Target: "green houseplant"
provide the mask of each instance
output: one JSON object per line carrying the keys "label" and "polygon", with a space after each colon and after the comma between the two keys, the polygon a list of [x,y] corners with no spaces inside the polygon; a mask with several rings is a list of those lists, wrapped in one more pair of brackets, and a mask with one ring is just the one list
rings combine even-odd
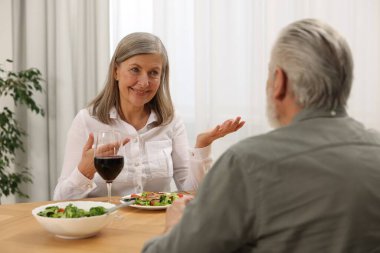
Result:
{"label": "green houseplant", "polygon": [[[26,134],[17,121],[14,112],[4,105],[0,111],[0,196],[7,196],[16,194],[21,197],[29,197],[20,189],[21,183],[31,183],[32,179],[31,174],[26,166],[17,163],[16,156],[16,152],[20,151],[25,152],[22,139]],[[0,98],[4,101],[5,96],[13,99],[15,107],[23,106],[35,113],[44,116],[44,111],[34,100],[32,95],[36,92],[42,92],[42,76],[40,71],[35,68],[31,68],[20,71],[11,71],[5,70],[0,64]],[[12,166],[16,166],[17,170],[12,170]],[[6,61],[12,62],[10,59]]]}

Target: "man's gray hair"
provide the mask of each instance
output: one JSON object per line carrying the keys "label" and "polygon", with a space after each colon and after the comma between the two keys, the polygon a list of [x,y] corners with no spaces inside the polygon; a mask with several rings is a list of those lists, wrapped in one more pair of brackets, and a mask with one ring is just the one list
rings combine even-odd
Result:
{"label": "man's gray hair", "polygon": [[331,110],[341,107],[346,107],[352,84],[353,74],[353,62],[350,49],[344,38],[335,31],[332,27],[317,20],[311,19],[305,19],[293,23],[284,28],[276,42],[272,50],[272,57],[270,65],[270,72],[278,67],[284,70],[288,79],[288,84],[291,88],[299,105],[305,108],[319,108]]}

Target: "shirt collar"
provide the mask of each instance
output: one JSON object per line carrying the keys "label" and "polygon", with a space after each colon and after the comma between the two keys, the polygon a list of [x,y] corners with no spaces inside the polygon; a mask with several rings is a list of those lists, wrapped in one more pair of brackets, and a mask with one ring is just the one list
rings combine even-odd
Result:
{"label": "shirt collar", "polygon": [[157,121],[157,116],[156,114],[152,109],[151,112],[147,121],[147,125],[149,125]]}
{"label": "shirt collar", "polygon": [[[148,126],[153,123],[157,121],[157,116],[156,114],[152,109],[151,112],[147,121],[146,127],[147,126]],[[114,107],[110,110],[109,114],[111,119],[119,119],[121,118],[117,111],[115,107]]]}
{"label": "shirt collar", "polygon": [[345,109],[346,108],[340,107],[333,110],[320,109],[310,108],[304,109],[296,115],[292,122],[294,122],[293,123],[315,118],[332,118],[343,117],[347,116],[347,113]]}

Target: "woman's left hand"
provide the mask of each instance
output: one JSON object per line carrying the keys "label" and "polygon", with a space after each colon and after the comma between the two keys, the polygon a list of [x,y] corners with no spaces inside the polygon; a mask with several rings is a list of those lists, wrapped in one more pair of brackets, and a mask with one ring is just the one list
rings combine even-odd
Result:
{"label": "woman's left hand", "polygon": [[228,134],[236,131],[240,129],[245,123],[245,121],[242,121],[240,116],[233,119],[235,120],[231,119],[227,120],[220,125],[218,125],[212,129],[208,131],[199,134],[197,137],[195,148],[202,148],[211,145],[213,141],[222,137],[223,137]]}
{"label": "woman's left hand", "polygon": [[163,232],[169,232],[181,219],[186,206],[194,197],[190,195],[184,195],[184,196],[180,198],[175,200],[172,205],[167,208],[166,212],[166,216],[165,231]]}

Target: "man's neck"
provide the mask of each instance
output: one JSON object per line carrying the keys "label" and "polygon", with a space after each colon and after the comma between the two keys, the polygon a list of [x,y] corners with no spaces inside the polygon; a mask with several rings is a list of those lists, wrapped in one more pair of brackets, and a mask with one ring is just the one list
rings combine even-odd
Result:
{"label": "man's neck", "polygon": [[292,96],[291,96],[282,101],[281,105],[278,106],[277,110],[280,124],[283,126],[285,126],[291,123],[296,115],[302,110],[302,107],[297,104],[295,98]]}

